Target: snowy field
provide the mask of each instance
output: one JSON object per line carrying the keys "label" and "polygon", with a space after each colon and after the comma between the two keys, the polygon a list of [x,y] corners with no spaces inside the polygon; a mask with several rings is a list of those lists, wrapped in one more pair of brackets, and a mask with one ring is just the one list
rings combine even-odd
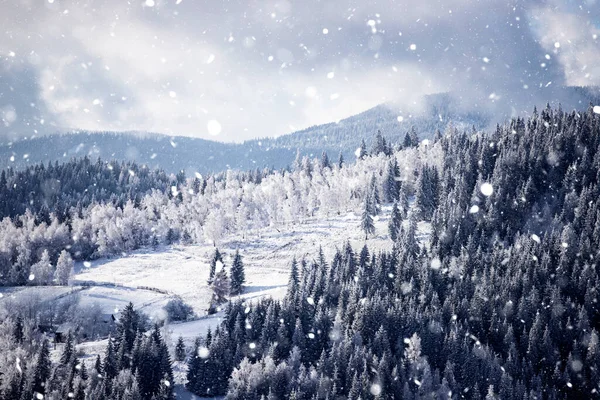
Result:
{"label": "snowy field", "polygon": [[[209,274],[209,261],[215,248],[210,244],[202,245],[174,246],[155,251],[148,249],[133,253],[122,258],[98,260],[87,266],[78,264],[74,284],[86,283],[121,286],[118,295],[129,296],[135,305],[141,304],[147,307],[161,304],[160,296],[168,297],[177,295],[193,307],[199,317],[204,316],[210,300],[211,292],[206,282]],[[280,300],[285,294],[291,260],[295,257],[311,260],[318,256],[319,246],[323,246],[327,262],[331,259],[334,247],[341,248],[348,239],[356,250],[364,245],[365,238],[359,227],[360,223],[359,216],[352,212],[344,216],[334,217],[317,222],[263,229],[245,240],[238,236],[227,237],[219,246],[226,266],[230,266],[235,251],[239,249],[245,266],[246,278],[246,288],[242,298],[252,299],[269,296]],[[370,249],[389,249],[392,243],[387,234],[387,226],[390,210],[387,206],[375,221],[376,235],[367,240]],[[103,297],[105,288],[100,289],[97,301],[113,304],[110,296]],[[159,289],[163,294],[156,293],[157,299],[153,300],[148,293],[155,293],[148,290],[140,290],[141,287]],[[420,224],[419,229],[420,235],[427,235],[427,226]],[[94,293],[89,289],[86,294]],[[123,294],[123,290],[132,290]]]}

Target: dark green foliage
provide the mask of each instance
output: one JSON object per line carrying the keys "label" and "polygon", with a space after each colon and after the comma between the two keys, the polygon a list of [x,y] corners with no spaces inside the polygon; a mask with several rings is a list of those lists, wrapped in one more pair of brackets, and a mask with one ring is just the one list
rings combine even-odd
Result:
{"label": "dark green foliage", "polygon": [[402,217],[398,207],[398,203],[394,202],[388,225],[388,229],[390,237],[393,241],[397,241],[402,225]]}
{"label": "dark green foliage", "polygon": [[170,300],[165,306],[165,310],[167,314],[169,321],[185,321],[194,315],[193,308],[189,305],[184,302],[179,296],[175,298]]}
{"label": "dark green foliage", "polygon": [[238,249],[235,254],[231,268],[231,284],[230,291],[231,295],[237,295],[242,293],[243,289],[243,285],[245,282],[245,276],[244,267],[241,256]]}
{"label": "dark green foliage", "polygon": [[175,358],[177,361],[181,361],[185,360],[186,354],[186,350],[184,342],[182,337],[180,336],[178,339],[175,349]]}
{"label": "dark green foliage", "polygon": [[14,323],[13,330],[13,339],[18,343],[22,343],[24,339],[24,332],[23,319],[19,314],[16,319]]}
{"label": "dark green foliage", "polygon": [[[376,253],[364,247],[357,258],[349,245],[335,254],[328,268],[320,268],[321,262],[305,263],[297,286],[295,269],[290,280],[291,294],[282,302],[232,303],[213,341],[233,350],[216,364],[201,363],[202,374],[190,376],[189,389],[203,396],[209,392],[203,378],[208,377],[211,395],[226,394],[222,386],[214,392],[217,370],[223,380],[230,375],[227,399],[256,398],[363,398],[454,398],[455,394],[467,399],[597,398],[600,366],[598,287],[600,279],[595,259],[599,245],[600,205],[597,182],[600,168],[600,117],[590,112],[575,115],[546,109],[527,121],[515,120],[490,137],[466,134],[437,138],[445,153],[442,169],[422,168],[416,199],[421,217],[433,220],[432,247],[423,246],[417,234],[417,218],[412,212],[407,229],[398,229],[396,245],[391,253]],[[260,332],[260,351],[244,351],[255,338],[239,326],[252,319],[252,331]],[[479,190],[485,181],[495,189],[489,198]],[[373,382],[382,390],[379,396],[372,395]],[[396,206],[393,212],[398,220],[403,207]]]}
{"label": "dark green foliage", "polygon": [[365,239],[368,239],[368,235],[375,233],[375,227],[370,212],[370,208],[371,208],[368,196],[365,200],[361,217],[361,228],[365,235]]}

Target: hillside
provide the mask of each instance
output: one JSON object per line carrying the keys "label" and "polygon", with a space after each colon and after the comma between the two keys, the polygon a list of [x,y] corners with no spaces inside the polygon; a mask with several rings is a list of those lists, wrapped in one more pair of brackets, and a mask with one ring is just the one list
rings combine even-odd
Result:
{"label": "hillside", "polygon": [[[421,105],[413,113],[393,103],[383,104],[337,122],[315,126],[296,132],[272,138],[261,138],[238,143],[228,143],[180,136],[172,137],[151,133],[80,132],[30,138],[0,145],[0,168],[10,167],[19,168],[36,163],[54,161],[64,162],[73,157],[89,156],[93,159],[99,157],[105,160],[132,161],[174,173],[184,170],[189,175],[233,169],[246,170],[265,167],[278,169],[290,165],[296,157],[296,151],[311,157],[318,156],[325,150],[334,159],[341,152],[346,160],[353,160],[355,151],[363,139],[369,144],[378,129],[393,143],[401,143],[409,130],[414,128],[421,139],[432,138],[436,131],[444,132],[449,125],[460,130],[473,127],[479,130],[509,119],[516,111],[508,104],[461,105],[460,93],[443,93],[425,96]],[[585,109],[591,102],[600,103],[597,89],[576,87],[556,88],[545,88],[550,104],[557,106],[560,102],[565,109]],[[533,109],[536,104],[535,100],[526,98],[522,101],[527,104],[527,110]]]}
{"label": "hillside", "polygon": [[402,113],[394,104],[380,105],[357,115],[332,123],[311,127],[301,131],[272,138],[255,139],[241,143],[227,143],[187,137],[171,137],[155,134],[100,132],[80,132],[30,138],[0,145],[0,166],[17,168],[41,162],[55,161],[64,162],[73,157],[88,156],[93,159],[100,157],[105,160],[128,160],[174,173],[183,170],[191,176],[196,172],[202,173],[223,171],[230,168],[244,170],[267,167],[278,169],[290,165],[296,157],[296,152],[312,157],[318,156],[325,150],[333,160],[342,152],[346,160],[353,160],[355,151],[363,139],[369,144],[378,129],[395,143],[402,143],[405,134],[413,127],[422,138],[431,138],[437,130],[444,131],[451,122],[456,128],[469,127],[484,128],[490,121],[490,116],[476,112],[464,112],[450,106],[452,99],[447,93],[426,97],[423,114]]}

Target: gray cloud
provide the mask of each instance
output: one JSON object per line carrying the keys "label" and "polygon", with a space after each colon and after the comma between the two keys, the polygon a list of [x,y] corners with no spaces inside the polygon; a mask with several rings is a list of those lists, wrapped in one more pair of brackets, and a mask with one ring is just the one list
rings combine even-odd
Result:
{"label": "gray cloud", "polygon": [[393,1],[311,0],[234,1],[156,0],[152,1],[94,0],[3,0],[0,22],[4,32],[0,45],[0,109],[4,119],[1,133],[13,136],[52,131],[56,127],[96,130],[141,130],[204,137],[218,132],[217,139],[231,141],[284,133],[312,125],[340,119],[386,101],[396,101],[407,110],[418,111],[421,95],[452,90],[461,98],[465,107],[520,112],[548,99],[551,88],[563,85],[600,85],[598,41],[600,14],[595,0],[576,6],[567,1],[517,1],[511,4],[498,0]]}

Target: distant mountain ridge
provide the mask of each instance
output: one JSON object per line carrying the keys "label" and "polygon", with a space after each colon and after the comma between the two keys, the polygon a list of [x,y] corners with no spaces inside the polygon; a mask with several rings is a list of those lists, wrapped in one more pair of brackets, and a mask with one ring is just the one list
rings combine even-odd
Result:
{"label": "distant mountain ridge", "polygon": [[[38,137],[0,144],[0,168],[21,168],[25,166],[42,162],[63,162],[75,157],[87,156],[94,159],[99,158],[106,160],[132,160],[152,168],[158,167],[173,173],[183,170],[187,173],[207,173],[221,171],[229,168],[245,170],[268,167],[277,169],[291,165],[298,150],[302,155],[317,156],[323,151],[327,151],[331,159],[336,157],[341,152],[346,160],[353,160],[355,151],[363,139],[368,144],[379,129],[392,144],[401,142],[406,134],[413,126],[422,139],[432,137],[436,130],[445,131],[449,124],[459,129],[471,127],[482,129],[494,122],[506,119],[511,116],[492,116],[489,112],[460,109],[456,95],[444,93],[424,97],[422,111],[418,116],[400,112],[400,108],[392,104],[383,104],[337,122],[314,126],[306,129],[274,138],[265,138],[249,140],[242,143],[226,143],[197,138],[145,133],[81,132]],[[599,99],[596,88],[565,88],[548,94],[551,103],[558,103],[564,98],[566,107],[584,109],[591,100]]]}

